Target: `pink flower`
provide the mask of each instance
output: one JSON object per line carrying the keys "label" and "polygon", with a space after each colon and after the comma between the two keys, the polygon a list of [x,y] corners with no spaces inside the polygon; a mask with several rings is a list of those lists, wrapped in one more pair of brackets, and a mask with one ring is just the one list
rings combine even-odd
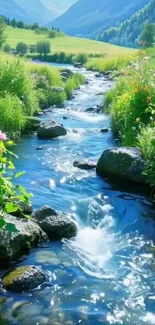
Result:
{"label": "pink flower", "polygon": [[0,140],[3,141],[7,140],[7,137],[5,133],[2,133],[2,131],[0,131]]}

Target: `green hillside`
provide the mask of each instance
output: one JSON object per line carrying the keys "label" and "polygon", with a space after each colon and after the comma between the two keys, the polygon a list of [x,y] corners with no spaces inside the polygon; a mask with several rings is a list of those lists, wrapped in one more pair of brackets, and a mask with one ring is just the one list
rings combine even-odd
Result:
{"label": "green hillside", "polygon": [[146,23],[151,22],[155,23],[155,0],[152,0],[152,1],[142,9],[140,10],[135,14],[131,16],[131,18],[123,22],[118,28],[114,27],[107,30],[102,34],[100,35],[99,40],[119,45],[126,46],[136,47],[138,44],[138,39],[145,24]]}
{"label": "green hillside", "polygon": [[[123,55],[129,54],[129,52],[134,53],[135,50],[122,47],[115,46],[110,44],[108,44],[101,42],[79,38],[74,37],[64,36],[65,37],[61,37],[52,39],[48,39],[51,43],[51,50],[53,53],[56,52],[75,53],[75,54],[79,53],[102,54],[110,56]],[[47,36],[47,35],[42,34],[38,35],[34,32],[36,31],[20,29],[17,28],[7,27],[7,43],[11,45],[12,49],[16,47],[17,43],[22,41],[28,45],[36,44],[37,42],[42,40],[47,39]]]}

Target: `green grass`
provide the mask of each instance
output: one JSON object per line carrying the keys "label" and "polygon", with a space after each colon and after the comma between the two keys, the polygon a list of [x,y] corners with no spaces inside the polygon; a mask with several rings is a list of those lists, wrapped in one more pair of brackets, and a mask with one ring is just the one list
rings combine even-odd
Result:
{"label": "green grass", "polygon": [[110,113],[112,120],[112,129],[115,135],[119,137],[120,141],[123,146],[138,146],[141,150],[146,163],[145,175],[147,175],[147,179],[150,185],[155,186],[155,113],[155,91],[154,93],[155,85],[155,48],[146,52],[141,52],[135,63],[133,63],[125,69],[124,74],[121,78],[119,78],[114,89],[110,90],[106,95],[105,104],[105,109]]}
{"label": "green grass", "polygon": [[[84,39],[75,37],[63,36],[65,37],[60,37],[52,39],[48,39],[51,43],[51,49],[53,53],[56,52],[61,52],[77,54],[79,53],[94,54],[101,54],[109,57],[113,57],[123,55],[128,55],[130,52],[131,54],[136,52],[136,50],[117,46],[91,40]],[[18,42],[24,42],[28,45],[32,45],[37,43],[39,41],[47,39],[47,35],[41,34],[42,35],[37,35],[34,31],[30,30],[19,29],[17,28],[7,27],[7,40],[6,42],[13,48],[15,48]]]}

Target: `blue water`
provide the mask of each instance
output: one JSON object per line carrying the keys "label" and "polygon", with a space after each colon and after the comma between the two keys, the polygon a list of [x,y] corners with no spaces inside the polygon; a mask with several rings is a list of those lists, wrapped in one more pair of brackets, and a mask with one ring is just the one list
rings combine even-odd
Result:
{"label": "blue water", "polygon": [[[54,118],[59,122],[64,124],[68,131],[67,136],[51,141],[38,140],[35,135],[21,140],[18,144],[16,149],[19,159],[16,164],[18,170],[25,170],[26,174],[21,179],[22,184],[33,194],[33,204],[35,209],[43,205],[49,205],[58,210],[70,213],[73,217],[78,227],[78,233],[76,238],[72,240],[48,244],[31,252],[29,256],[23,257],[16,265],[39,265],[46,271],[48,279],[47,283],[30,293],[12,294],[0,289],[0,297],[6,298],[5,303],[0,306],[0,314],[9,322],[3,324],[20,325],[47,325],[107,325],[111,324],[126,325],[146,325],[155,324],[155,253],[151,248],[155,234],[154,210],[142,186],[121,183],[117,184],[99,178],[94,171],[83,171],[73,167],[73,162],[83,157],[96,162],[103,150],[116,145],[111,133],[101,133],[100,128],[110,128],[110,121],[108,116],[104,114],[88,113],[84,112],[86,108],[95,106],[101,103],[103,96],[97,94],[101,92],[105,93],[113,84],[102,78],[95,78],[95,73],[81,70],[89,80],[89,84],[82,86],[80,90],[75,91],[75,98],[67,102],[64,109],[55,109],[48,115],[44,116],[44,119]],[[42,152],[35,149],[39,146],[43,146]],[[64,120],[62,116],[67,116],[69,120]],[[3,325],[2,318],[0,318],[0,324]]]}

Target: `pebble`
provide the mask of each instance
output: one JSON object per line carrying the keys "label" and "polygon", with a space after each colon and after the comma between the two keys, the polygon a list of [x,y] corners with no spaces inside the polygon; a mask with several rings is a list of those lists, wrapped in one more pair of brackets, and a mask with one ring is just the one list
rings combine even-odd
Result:
{"label": "pebble", "polygon": [[36,260],[38,263],[42,263],[53,264],[53,260],[58,260],[57,257],[56,253],[48,251],[38,251],[40,252],[36,252]]}

